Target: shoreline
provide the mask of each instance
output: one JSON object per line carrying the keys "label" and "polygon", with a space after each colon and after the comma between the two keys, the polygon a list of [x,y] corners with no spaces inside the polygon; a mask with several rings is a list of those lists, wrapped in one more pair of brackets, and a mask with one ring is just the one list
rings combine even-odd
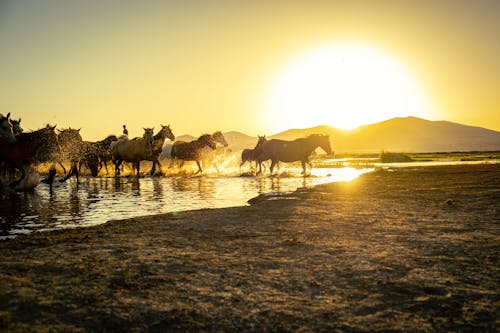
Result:
{"label": "shoreline", "polygon": [[[281,177],[240,177],[234,174],[208,175],[197,177],[135,177],[105,178],[82,177],[78,185],[74,182],[56,184],[51,191],[47,185],[43,185],[38,189],[24,194],[14,193],[4,193],[2,198],[7,199],[0,204],[2,228],[0,234],[0,241],[34,232],[62,229],[70,227],[83,227],[105,223],[110,220],[120,219],[205,208],[217,208],[243,206],[251,199],[262,193],[269,193],[277,191],[294,191],[300,187],[310,187],[321,183],[338,181],[347,177],[351,178],[364,171],[351,168],[344,168],[337,170],[319,170],[310,177],[303,177],[294,173],[285,174]],[[68,205],[68,198],[72,204]]]}
{"label": "shoreline", "polygon": [[253,205],[227,208],[186,211],[112,221],[97,226],[31,234],[0,242],[0,328],[14,332],[58,330],[82,331],[99,330],[141,331],[145,330],[202,331],[336,330],[349,331],[402,330],[432,331],[439,330],[473,330],[494,331],[498,324],[495,312],[499,302],[497,285],[499,233],[500,164],[419,167],[369,172],[350,182],[324,184],[295,191],[284,200],[256,200]]}

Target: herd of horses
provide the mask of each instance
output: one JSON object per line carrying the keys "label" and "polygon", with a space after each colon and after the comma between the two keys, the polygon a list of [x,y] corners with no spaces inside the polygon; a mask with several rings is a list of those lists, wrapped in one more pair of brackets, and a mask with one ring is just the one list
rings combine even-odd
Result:
{"label": "herd of horses", "polygon": [[[35,131],[25,132],[20,125],[21,119],[16,120],[11,118],[10,113],[6,116],[0,115],[0,174],[7,177],[10,187],[17,187],[25,178],[27,173],[33,170],[38,164],[47,163],[51,165],[48,177],[45,181],[52,185],[56,172],[56,165],[60,166],[65,174],[60,181],[65,181],[74,175],[78,181],[80,170],[84,165],[95,178],[103,167],[109,175],[108,164],[112,163],[114,167],[114,175],[119,178],[124,162],[130,163],[136,175],[140,175],[141,161],[152,161],[151,175],[161,168],[160,156],[166,156],[170,161],[169,168],[178,163],[181,169],[185,161],[194,161],[198,168],[196,174],[204,172],[202,166],[208,161],[214,161],[218,148],[229,146],[220,130],[211,134],[203,134],[198,139],[188,142],[176,141],[170,126],[162,126],[155,135],[154,128],[144,128],[143,137],[129,138],[124,125],[124,134],[119,136],[111,135],[100,141],[95,142],[85,141],[80,134],[80,129],[69,128],[56,130],[56,126],[47,125]],[[308,164],[312,168],[309,158],[315,149],[321,147],[328,155],[332,154],[328,135],[314,134],[307,137],[290,141],[274,139],[267,140],[265,136],[259,136],[256,146],[252,149],[244,149],[241,154],[240,168],[247,162],[255,162],[259,174],[263,172],[262,163],[271,160],[270,170],[271,174],[279,162],[301,162],[304,175]],[[172,143],[164,144],[168,138]],[[67,171],[65,164],[71,166]]]}

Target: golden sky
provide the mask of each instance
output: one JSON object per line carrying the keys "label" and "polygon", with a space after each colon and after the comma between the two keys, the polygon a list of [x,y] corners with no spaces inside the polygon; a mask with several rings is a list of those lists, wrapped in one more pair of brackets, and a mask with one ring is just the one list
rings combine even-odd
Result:
{"label": "golden sky", "polygon": [[[270,95],[289,63],[312,50],[340,43],[353,43],[382,53],[407,71],[433,106],[433,110],[421,110],[431,120],[445,120],[500,130],[500,1],[313,1],[124,1],[116,0],[56,1],[0,0],[0,113],[11,113],[14,118],[21,117],[24,130],[39,128],[47,123],[81,128],[84,139],[98,140],[111,133],[120,134],[122,125],[127,123],[131,136],[142,136],[142,128],[170,124],[176,135],[235,130],[251,135],[272,134],[303,123],[305,128],[316,121],[313,114],[304,123],[300,117],[290,121],[297,114],[281,114],[268,117]],[[307,86],[329,84],[308,76]],[[385,83],[384,74],[374,70],[375,79]],[[364,91],[351,98],[364,99]],[[344,110],[332,110],[340,118]],[[334,115],[329,125],[336,126]],[[325,120],[318,117],[318,125]]]}

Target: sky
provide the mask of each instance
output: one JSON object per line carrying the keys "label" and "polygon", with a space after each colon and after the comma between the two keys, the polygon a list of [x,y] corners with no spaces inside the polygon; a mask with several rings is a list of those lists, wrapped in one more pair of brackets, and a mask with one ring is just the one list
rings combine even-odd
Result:
{"label": "sky", "polygon": [[[340,43],[352,43],[381,52],[411,75],[419,91],[432,105],[432,110],[421,110],[430,120],[446,120],[500,131],[500,1],[425,0],[417,1],[272,1],[197,1],[43,0],[0,0],[0,113],[20,117],[25,130],[36,129],[48,123],[62,127],[80,128],[85,140],[99,140],[110,134],[121,134],[122,125],[127,124],[131,136],[141,136],[144,128],[169,124],[176,135],[236,130],[250,135],[273,134],[293,126],[320,124],[331,118],[327,125],[336,126],[335,117],[341,118],[343,110],[333,110],[330,118],[316,117],[311,110],[287,112],[270,110],[276,83],[288,78],[287,66],[308,52]],[[315,76],[309,76],[303,85],[319,87],[324,84]],[[375,82],[384,82],[384,72],[372,70]],[[283,98],[295,105],[293,94],[285,92]],[[363,100],[364,91],[351,98]],[[339,76],[341,85],[348,77]],[[402,92],[395,88],[395,98]]]}

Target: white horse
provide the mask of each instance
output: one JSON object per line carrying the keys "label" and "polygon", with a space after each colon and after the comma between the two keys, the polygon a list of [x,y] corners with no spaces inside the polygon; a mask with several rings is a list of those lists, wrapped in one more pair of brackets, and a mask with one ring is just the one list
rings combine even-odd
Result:
{"label": "white horse", "polygon": [[144,134],[142,138],[136,138],[129,140],[117,140],[111,145],[110,150],[115,167],[115,175],[120,176],[120,164],[124,161],[131,162],[135,165],[136,171],[136,175],[139,176],[140,172],[140,162],[143,160],[148,160],[152,154],[153,140],[153,128],[144,128]]}

